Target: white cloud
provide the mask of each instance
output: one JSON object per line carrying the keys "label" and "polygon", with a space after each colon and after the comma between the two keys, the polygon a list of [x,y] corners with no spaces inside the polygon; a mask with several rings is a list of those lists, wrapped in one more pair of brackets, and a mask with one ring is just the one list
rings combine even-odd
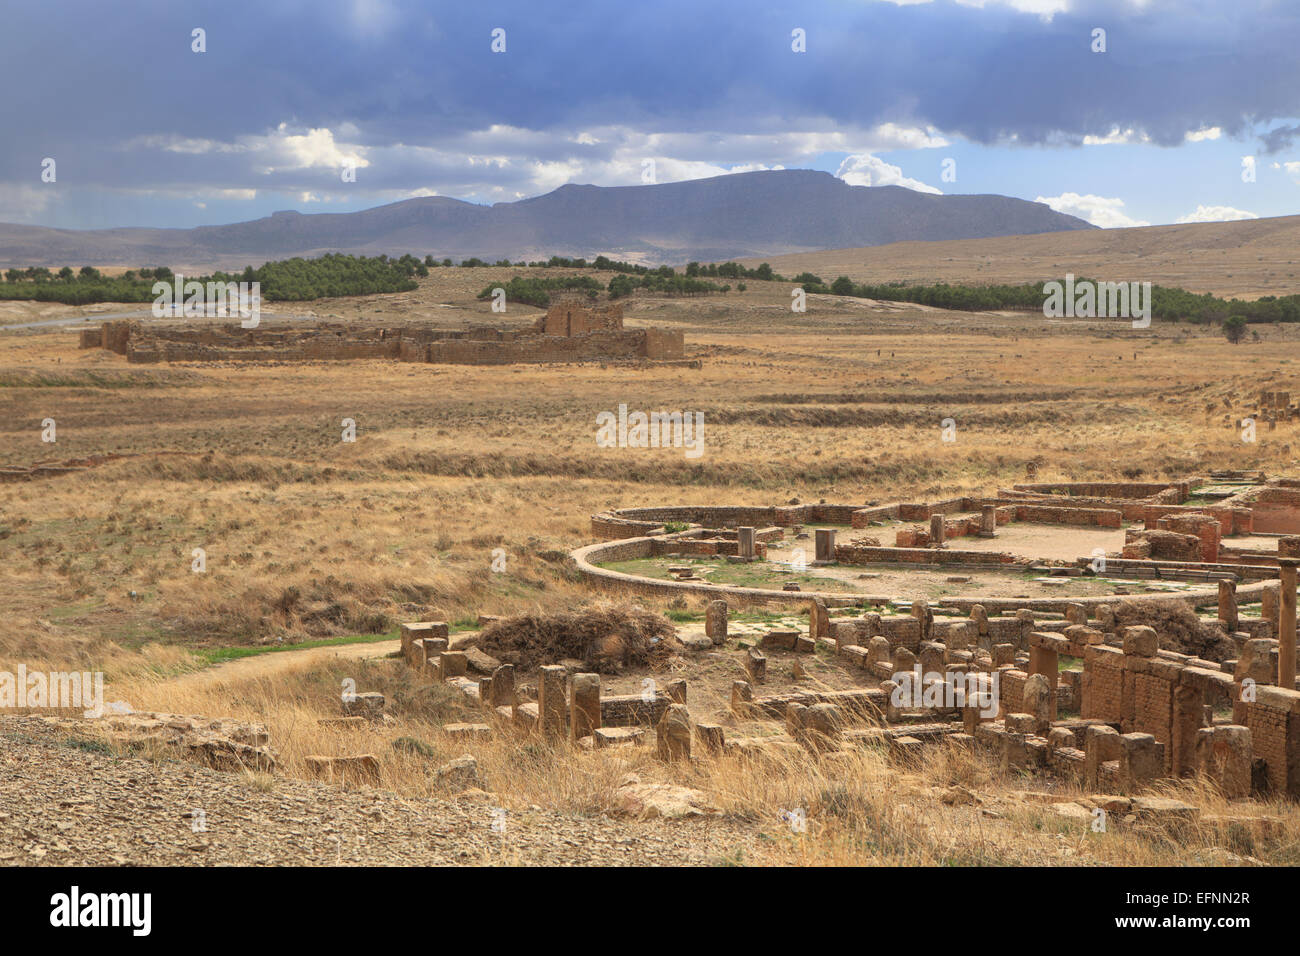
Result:
{"label": "white cloud", "polygon": [[1147,143],[1151,140],[1145,132],[1138,132],[1132,128],[1121,130],[1117,126],[1112,128],[1110,132],[1104,136],[1086,135],[1083,139],[1083,145],[1109,145],[1122,144],[1126,145]]}
{"label": "white cloud", "polygon": [[1174,222],[1181,223],[1214,222],[1234,221],[1260,218],[1255,213],[1226,206],[1208,206],[1198,204],[1195,211],[1185,216],[1180,217]]}
{"label": "white cloud", "polygon": [[[1143,145],[1151,143],[1151,137],[1144,131],[1139,131],[1131,127],[1123,129],[1114,125],[1108,133],[1101,136],[1093,135],[1085,135],[1081,143],[1086,146],[1103,145]],[[1203,127],[1196,130],[1189,131],[1184,134],[1184,142],[1198,142],[1220,139],[1223,130],[1219,127]]]}
{"label": "white cloud", "polygon": [[57,187],[53,184],[32,184],[0,183],[0,222],[31,222],[46,211],[56,193]]}
{"label": "white cloud", "polygon": [[1122,210],[1125,204],[1122,199],[1105,197],[1090,194],[1084,195],[1072,192],[1067,192],[1055,197],[1036,196],[1036,201],[1046,204],[1055,211],[1083,218],[1091,224],[1105,228],[1119,228],[1151,225],[1149,222],[1130,218]]}
{"label": "white cloud", "polygon": [[[552,190],[569,182],[606,186],[639,185],[646,160],[654,160],[656,182],[665,183],[759,170],[805,168],[827,152],[851,157],[838,174],[852,183],[895,184],[932,194],[941,192],[875,157],[881,151],[936,149],[950,144],[934,127],[887,123],[858,128],[811,116],[796,129],[776,128],[740,134],[705,131],[645,132],[625,125],[593,126],[561,134],[500,123],[419,143],[375,143],[353,123],[317,128],[282,124],[259,133],[239,135],[228,141],[160,135],[135,138],[126,145],[131,150],[185,155],[184,169],[171,164],[178,178],[200,168],[206,183],[237,188],[256,181],[258,190],[278,192],[316,203],[337,201],[340,170],[348,165],[371,170],[343,191],[354,201],[361,195],[379,201],[423,195],[442,195],[487,202],[511,200]],[[192,198],[253,198],[255,190],[222,194],[210,187],[187,190]],[[158,192],[184,187],[179,179],[154,186]]]}
{"label": "white cloud", "polygon": [[898,185],[920,192],[932,194],[942,194],[942,191],[923,182],[905,176],[900,167],[888,163],[873,155],[865,153],[847,156],[835,174],[850,185],[873,186]]}

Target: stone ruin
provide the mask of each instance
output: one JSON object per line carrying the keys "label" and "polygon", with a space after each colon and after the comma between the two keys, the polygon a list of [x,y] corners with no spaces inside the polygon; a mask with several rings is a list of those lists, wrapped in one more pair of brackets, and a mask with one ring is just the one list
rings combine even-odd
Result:
{"label": "stone ruin", "polygon": [[[1219,664],[1161,648],[1157,632],[1147,625],[1117,626],[1115,606],[1103,605],[1092,619],[1082,604],[1048,617],[1026,610],[993,616],[977,605],[965,617],[919,601],[900,619],[874,613],[834,617],[819,598],[809,602],[809,630],[774,627],[752,644],[737,644],[745,678],[733,682],[730,709],[738,722],[777,724],[769,731],[730,737],[722,724],[696,720],[688,707],[686,681],[673,679],[645,694],[603,695],[600,676],[557,664],[539,666],[534,684],[524,684],[512,665],[497,662],[474,647],[453,650],[445,621],[402,625],[402,659],[426,678],[455,686],[485,713],[482,722],[448,725],[446,732],[469,738],[510,730],[599,748],[652,742],[662,760],[689,760],[694,755],[731,753],[750,758],[783,751],[821,754],[869,745],[899,756],[923,756],[927,746],[944,742],[990,753],[1004,770],[1065,776],[1092,792],[1136,794],[1161,781],[1201,774],[1229,798],[1269,795],[1300,799],[1300,691],[1295,690],[1295,601],[1278,601],[1276,622],[1239,615],[1231,589],[1225,587],[1217,624],[1232,631],[1240,656]],[[825,646],[848,671],[862,673],[863,687],[832,691],[813,689],[763,695],[771,655],[798,660]],[[728,605],[714,600],[706,612],[706,634],[696,651],[726,644]],[[981,687],[991,695],[985,700],[948,692],[949,686]],[[1080,661],[1081,669],[1059,670],[1062,654]],[[1288,642],[1253,635],[1273,631],[1290,634]],[[1296,562],[1286,566],[1293,597]]]}
{"label": "stone ruin", "polygon": [[642,362],[684,362],[684,336],[680,330],[624,327],[621,304],[559,299],[530,329],[510,330],[482,327],[457,330],[412,326],[385,328],[340,323],[315,323],[311,325],[244,328],[238,323],[189,327],[151,327],[134,320],[114,320],[81,332],[80,348],[102,348],[125,356],[130,363],[186,362],[279,362],[378,359],[441,364],[493,365],[593,361]]}
{"label": "stone ruin", "polygon": [[[1104,574],[1129,578],[1203,582],[1207,590],[1153,595],[1153,601],[1208,603],[1216,598],[1212,588],[1223,578],[1246,583],[1251,593],[1278,576],[1278,557],[1292,547],[1289,536],[1300,535],[1300,480],[1215,472],[1174,482],[1088,482],[1021,484],[987,495],[865,506],[824,502],[775,506],[661,506],[620,509],[591,515],[592,535],[598,542],[576,550],[570,555],[579,573],[596,586],[621,594],[679,595],[688,590],[765,601],[791,600],[799,585],[786,584],[787,594],[770,588],[715,586],[696,578],[687,566],[672,580],[622,573],[601,566],[609,563],[666,555],[721,557],[728,561],[764,560],[768,548],[805,525],[832,524],[863,531],[890,521],[915,522],[896,529],[892,544],[871,536],[837,544],[835,529],[816,529],[815,554],[809,566],[913,565],[918,569],[1032,571],[1059,578],[1097,575],[1094,555],[1081,555],[1073,561],[1048,561],[997,551],[961,547],[961,538],[997,538],[1001,528],[1011,523],[1125,530],[1123,550],[1105,556]],[[994,597],[952,598],[954,607],[980,603],[990,610],[1029,607],[1051,611],[1062,611],[1070,599],[1032,598],[1022,602]],[[1232,536],[1280,535],[1278,550],[1233,543]],[[889,602],[895,595],[854,595],[876,605]],[[1199,498],[1218,498],[1212,503],[1188,504],[1194,490]],[[844,594],[808,591],[833,602]],[[667,531],[668,524],[688,526],[683,530]],[[1096,604],[1105,598],[1079,599]]]}

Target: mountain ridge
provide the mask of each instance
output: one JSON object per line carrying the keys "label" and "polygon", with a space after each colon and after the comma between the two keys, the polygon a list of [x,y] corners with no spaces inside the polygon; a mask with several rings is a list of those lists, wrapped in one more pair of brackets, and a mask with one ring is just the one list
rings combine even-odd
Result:
{"label": "mountain ridge", "polygon": [[824,171],[768,170],[662,184],[609,187],[568,183],[546,194],[484,206],[445,196],[416,197],[353,212],[317,213],[281,210],[259,219],[189,228],[117,227],[95,231],[0,223],[0,262],[10,265],[59,264],[184,264],[231,268],[262,261],[336,251],[370,255],[414,253],[438,258],[527,259],[604,255],[652,264],[678,265],[691,260],[710,261],[885,244],[906,240],[935,241],[1093,229],[1092,225],[1038,203],[997,195],[942,195],[921,193],[896,186],[855,187]]}

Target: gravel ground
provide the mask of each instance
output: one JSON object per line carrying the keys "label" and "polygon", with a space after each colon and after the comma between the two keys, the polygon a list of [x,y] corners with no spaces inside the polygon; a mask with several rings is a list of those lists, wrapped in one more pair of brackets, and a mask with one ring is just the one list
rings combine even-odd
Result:
{"label": "gravel ground", "polygon": [[[482,802],[409,799],[379,790],[344,791],[325,784],[276,778],[267,786],[239,775],[218,772],[184,762],[113,757],[84,747],[39,718],[0,717],[0,864],[12,866],[213,865],[707,865],[741,851],[749,858],[758,834],[754,828],[733,820],[641,821],[570,815],[538,808],[507,813],[500,833],[493,830],[493,807]],[[207,831],[195,833],[192,810],[202,810]]]}

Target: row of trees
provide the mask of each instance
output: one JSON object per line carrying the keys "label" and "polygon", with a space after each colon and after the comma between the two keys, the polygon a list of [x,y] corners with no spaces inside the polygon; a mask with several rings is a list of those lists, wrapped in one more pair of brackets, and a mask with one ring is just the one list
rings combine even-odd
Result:
{"label": "row of trees", "polygon": [[[429,275],[427,267],[412,254],[393,259],[385,255],[374,257],[329,254],[313,259],[298,258],[266,263],[258,269],[248,266],[240,273],[214,272],[209,275],[185,277],[186,281],[213,282],[259,282],[262,300],[308,300],[317,298],[408,291],[418,288],[413,277]],[[156,281],[172,282],[176,276],[169,267],[149,267],[127,271],[118,277],[108,277],[89,265],[76,271],[66,266],[55,272],[43,267],[6,270],[0,288],[0,299],[58,302],[73,305],[101,302],[151,302],[155,297],[153,286]]]}
{"label": "row of trees", "polygon": [[[806,273],[793,280],[808,292],[860,297],[888,301],[907,302],[953,310],[984,311],[1003,309],[1040,309],[1044,302],[1043,284],[972,286],[941,284],[925,285],[856,283],[842,275],[828,286],[815,276]],[[1239,316],[1247,323],[1300,321],[1300,295],[1262,297],[1257,301],[1227,300],[1208,294],[1196,294],[1180,288],[1153,285],[1151,292],[1151,313],[1154,318],[1216,325],[1231,316]],[[1076,278],[1076,287],[1086,280]]]}
{"label": "row of trees", "polygon": [[731,285],[723,285],[695,278],[673,275],[663,275],[656,272],[639,276],[619,275],[611,279],[607,287],[611,300],[631,295],[638,288],[657,294],[671,296],[681,295],[690,296],[714,293],[725,293],[730,291]]}
{"label": "row of trees", "polygon": [[508,283],[491,283],[479,293],[477,298],[482,300],[491,298],[497,288],[504,288],[507,302],[528,304],[541,308],[549,307],[552,292],[560,291],[571,292],[584,292],[590,297],[595,298],[603,287],[599,281],[589,276],[533,277],[514,276]]}

